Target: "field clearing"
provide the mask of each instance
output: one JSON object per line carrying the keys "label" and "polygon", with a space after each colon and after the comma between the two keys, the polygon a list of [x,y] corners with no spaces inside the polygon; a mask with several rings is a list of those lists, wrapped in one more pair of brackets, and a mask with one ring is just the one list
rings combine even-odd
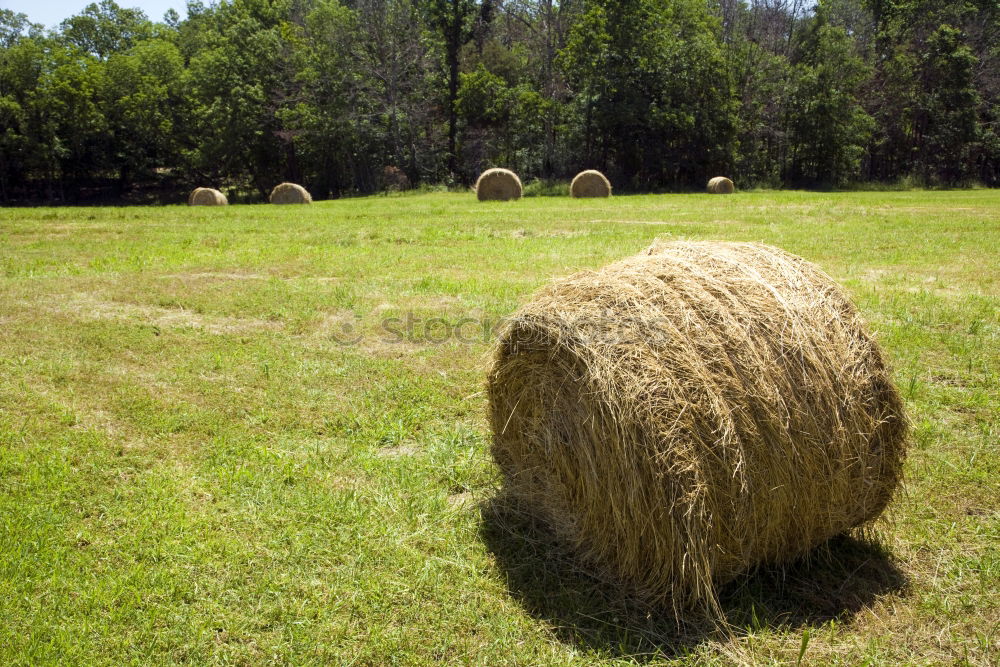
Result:
{"label": "field clearing", "polygon": [[[1000,650],[1000,190],[834,194],[792,192],[614,197],[609,200],[533,198],[511,203],[478,203],[471,194],[424,194],[319,202],[309,206],[1,209],[0,223],[0,664],[153,662],[339,664],[589,664],[609,662],[956,664],[997,664]],[[670,618],[637,608],[580,572],[540,528],[492,503],[500,481],[488,451],[483,371],[494,327],[547,280],[636,253],[656,238],[764,241],[814,261],[849,290],[888,353],[915,428],[904,494],[893,503],[885,551],[845,537],[806,564],[748,575],[723,591],[731,637],[697,626],[677,628]]]}

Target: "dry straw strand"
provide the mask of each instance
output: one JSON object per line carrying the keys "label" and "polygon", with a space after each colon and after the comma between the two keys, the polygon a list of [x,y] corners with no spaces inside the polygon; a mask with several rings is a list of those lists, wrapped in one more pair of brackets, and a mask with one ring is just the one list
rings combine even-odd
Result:
{"label": "dry straw strand", "polygon": [[309,192],[305,188],[300,185],[285,182],[278,185],[273,189],[270,195],[270,203],[275,204],[308,204],[312,202],[312,198]]}
{"label": "dry straw strand", "polygon": [[199,187],[194,189],[189,196],[188,204],[192,206],[223,206],[228,205],[228,201],[225,195],[218,190],[210,188]]}
{"label": "dry straw strand", "polygon": [[512,171],[500,168],[492,168],[483,172],[478,179],[475,187],[479,201],[505,201],[519,199],[522,195],[522,184],[517,175]]}
{"label": "dry straw strand", "polygon": [[641,255],[554,282],[540,291],[509,320],[494,349],[487,385],[493,434],[492,453],[503,474],[507,493],[546,521],[597,572],[633,594],[679,613],[690,606],[718,612],[716,587],[759,563],[781,564],[797,558],[833,536],[877,519],[890,500],[900,480],[909,427],[882,353],[851,302],[835,282],[814,265],[774,247],[754,243],[680,242],[654,245]]}
{"label": "dry straw strand", "polygon": [[729,178],[718,176],[709,180],[707,187],[708,192],[714,194],[732,194],[735,189],[733,182]]}
{"label": "dry straw strand", "polygon": [[596,170],[585,170],[576,175],[571,183],[570,190],[571,196],[575,198],[604,197],[610,197],[612,188],[609,181],[602,173]]}

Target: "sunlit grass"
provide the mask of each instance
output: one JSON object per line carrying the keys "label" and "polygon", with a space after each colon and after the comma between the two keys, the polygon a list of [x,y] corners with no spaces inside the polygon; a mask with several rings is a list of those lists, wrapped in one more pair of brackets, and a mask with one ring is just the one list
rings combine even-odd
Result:
{"label": "sunlit grass", "polygon": [[[543,197],[502,204],[446,193],[321,202],[305,207],[0,209],[0,663],[431,663],[579,663],[620,660],[795,661],[805,644],[804,662],[992,662],[1000,639],[1000,282],[1000,192],[784,193],[641,196],[594,200]],[[552,277],[603,264],[639,250],[657,236],[765,241],[814,261],[849,289],[889,353],[915,427],[906,494],[894,504],[886,555],[867,546],[840,542],[810,566],[748,577],[726,592],[734,638],[700,634],[636,612],[583,574],[536,528],[491,506],[500,479],[489,457],[482,384],[491,326]]]}

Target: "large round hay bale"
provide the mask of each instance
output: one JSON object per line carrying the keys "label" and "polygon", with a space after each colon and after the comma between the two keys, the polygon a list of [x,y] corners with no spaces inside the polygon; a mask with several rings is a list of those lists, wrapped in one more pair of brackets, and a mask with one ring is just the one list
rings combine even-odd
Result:
{"label": "large round hay bale", "polygon": [[575,198],[608,197],[611,195],[611,185],[607,178],[600,172],[596,170],[585,170],[576,175],[571,182],[570,191],[571,196]]}
{"label": "large round hay bale", "polygon": [[483,172],[478,179],[475,187],[479,201],[497,200],[504,201],[519,199],[522,195],[522,184],[517,175],[512,171],[500,168],[492,168]]}
{"label": "large round hay bale", "polygon": [[707,187],[707,191],[712,194],[732,194],[735,188],[733,182],[728,178],[719,176],[709,180]]}
{"label": "large round hay bale", "polygon": [[872,521],[884,510],[900,480],[908,429],[900,396],[892,384],[882,353],[847,296],[825,273],[800,258],[759,243],[681,242],[654,246],[641,255],[554,282],[537,293],[502,329],[487,378],[494,453],[510,495],[545,519],[595,571],[649,601],[678,609],[695,604],[717,610],[715,587],[758,564],[793,560],[836,534]]}
{"label": "large round hay bale", "polygon": [[299,185],[285,182],[278,185],[272,190],[269,200],[271,204],[308,204],[312,202],[312,198],[309,192],[303,187]]}
{"label": "large round hay bale", "polygon": [[199,187],[194,189],[189,196],[188,204],[191,206],[223,206],[228,205],[228,201],[226,197],[223,193],[216,189]]}

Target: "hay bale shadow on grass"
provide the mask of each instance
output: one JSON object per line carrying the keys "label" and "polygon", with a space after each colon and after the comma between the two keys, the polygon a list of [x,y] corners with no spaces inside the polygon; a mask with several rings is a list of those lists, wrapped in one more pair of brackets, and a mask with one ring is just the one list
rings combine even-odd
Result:
{"label": "hay bale shadow on grass", "polygon": [[684,656],[705,640],[726,641],[727,631],[737,636],[766,629],[779,629],[793,633],[837,619],[845,622],[884,595],[905,593],[909,582],[879,545],[844,535],[834,538],[804,559],[781,568],[758,568],[721,588],[719,598],[725,625],[704,615],[691,614],[678,623],[671,610],[658,610],[625,595],[614,585],[594,577],[579,566],[568,549],[548,529],[502,494],[481,504],[480,534],[506,580],[509,593],[533,616],[550,625],[559,640],[582,648],[642,662]]}

